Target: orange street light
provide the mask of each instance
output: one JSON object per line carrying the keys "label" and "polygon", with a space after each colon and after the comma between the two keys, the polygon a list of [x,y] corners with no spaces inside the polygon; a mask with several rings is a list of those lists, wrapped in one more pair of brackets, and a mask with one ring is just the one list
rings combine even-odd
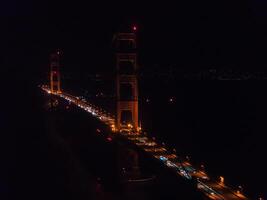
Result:
{"label": "orange street light", "polygon": [[224,184],[224,177],[222,176],[218,177],[220,178],[220,184]]}
{"label": "orange street light", "polygon": [[240,195],[243,190],[242,186],[239,185],[237,191],[236,190],[237,195]]}

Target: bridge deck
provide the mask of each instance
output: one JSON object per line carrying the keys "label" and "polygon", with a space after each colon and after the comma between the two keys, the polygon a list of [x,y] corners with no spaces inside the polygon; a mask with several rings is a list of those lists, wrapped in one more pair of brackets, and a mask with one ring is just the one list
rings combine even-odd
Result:
{"label": "bridge deck", "polygon": [[[156,139],[152,137],[148,137],[145,133],[135,133],[124,131],[126,132],[116,132],[126,137],[130,141],[136,145],[150,155],[159,160],[163,164],[169,168],[175,171],[177,175],[182,177],[189,181],[196,180],[196,188],[207,196],[211,199],[218,200],[246,200],[249,199],[242,194],[235,191],[231,188],[223,184],[217,182],[213,180],[203,170],[195,168],[188,160],[177,155],[170,151],[162,144],[156,141]],[[91,104],[87,102],[69,94],[65,92],[59,93],[52,93],[72,103],[96,117],[110,127],[112,131],[115,131],[115,121],[114,116]],[[51,92],[49,88],[45,86],[40,87],[48,93],[51,94]]]}

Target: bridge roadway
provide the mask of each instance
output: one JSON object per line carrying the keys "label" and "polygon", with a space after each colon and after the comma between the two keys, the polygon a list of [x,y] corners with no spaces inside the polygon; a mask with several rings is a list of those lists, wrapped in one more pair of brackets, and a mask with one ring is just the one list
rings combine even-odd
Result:
{"label": "bridge roadway", "polygon": [[[154,137],[150,137],[145,133],[134,133],[126,129],[121,132],[115,132],[115,118],[111,115],[100,108],[93,105],[78,97],[76,97],[65,92],[60,93],[54,93],[52,94],[62,98],[88,112],[110,127],[114,134],[121,134],[134,144],[146,152],[151,156],[158,160],[167,167],[174,171],[178,175],[189,181],[195,181],[197,190],[203,192],[208,198],[216,200],[248,200],[248,198],[239,192],[235,191],[231,188],[225,185],[214,180],[208,176],[206,172],[193,166],[188,160],[179,156],[167,149],[165,145],[157,141]],[[41,86],[41,90],[42,89],[49,94],[51,94],[50,89],[46,86]]]}

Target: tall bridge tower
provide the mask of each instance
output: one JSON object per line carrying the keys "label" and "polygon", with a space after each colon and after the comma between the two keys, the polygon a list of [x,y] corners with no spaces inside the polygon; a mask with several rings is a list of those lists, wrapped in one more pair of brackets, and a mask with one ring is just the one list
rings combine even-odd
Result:
{"label": "tall bridge tower", "polygon": [[[118,131],[125,129],[131,129],[138,132],[138,90],[137,69],[136,36],[135,32],[123,33],[116,33],[116,43],[115,41],[116,49],[116,68],[117,76],[116,80],[117,96],[117,106],[116,127]],[[134,26],[133,30],[135,31],[136,29]]]}
{"label": "tall bridge tower", "polygon": [[56,52],[51,54],[50,57],[50,85],[51,93],[60,93],[61,91],[60,71],[59,69],[60,67],[60,51],[58,51]]}

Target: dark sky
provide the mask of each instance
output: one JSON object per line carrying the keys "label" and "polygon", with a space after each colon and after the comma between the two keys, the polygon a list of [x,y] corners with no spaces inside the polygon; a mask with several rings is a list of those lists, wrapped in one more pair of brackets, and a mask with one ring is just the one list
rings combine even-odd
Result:
{"label": "dark sky", "polygon": [[267,4],[264,0],[248,1],[180,1],[175,3],[170,1],[150,1],[145,3],[140,1],[125,1],[121,2],[111,1],[88,1],[84,2],[74,1],[24,1],[14,0],[12,1],[2,1],[0,7],[2,23],[2,38],[5,45],[2,52],[4,65],[10,65],[23,73],[30,71],[43,73],[49,52],[56,48],[61,48],[64,52],[64,61],[66,65],[65,69],[80,71],[89,71],[101,68],[105,69],[110,67],[111,41],[113,33],[134,23],[138,25],[139,32],[140,61],[142,65],[150,66],[157,63],[163,67],[172,64],[178,67],[193,68],[225,67],[229,66],[238,68],[261,69],[266,66],[265,57],[266,53],[266,34]]}

